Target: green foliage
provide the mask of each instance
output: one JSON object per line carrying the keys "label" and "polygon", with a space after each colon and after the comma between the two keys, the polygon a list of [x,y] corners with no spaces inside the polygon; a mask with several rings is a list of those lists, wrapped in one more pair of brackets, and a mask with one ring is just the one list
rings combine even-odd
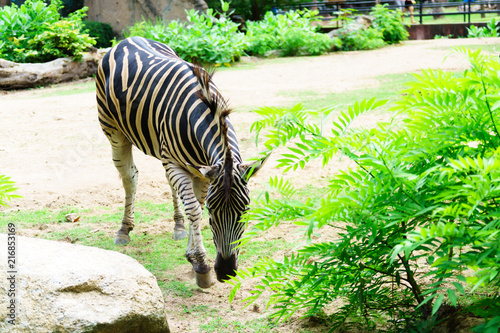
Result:
{"label": "green foliage", "polygon": [[494,18],[485,26],[487,27],[479,27],[479,28],[473,25],[468,28],[467,27],[468,33],[467,37],[470,38],[492,37],[499,37],[500,35],[497,28],[497,23],[495,18]]}
{"label": "green foliage", "polygon": [[[357,167],[344,169],[330,179],[327,192],[319,198],[300,199],[289,182],[274,177],[270,183],[280,194],[274,199],[267,193],[254,203],[247,218],[258,221],[243,241],[283,221],[292,221],[304,227],[310,242],[312,233],[337,231],[331,240],[307,245],[280,261],[263,258],[251,268],[240,270],[233,283],[232,299],[244,280],[260,276],[260,282],[245,301],[251,302],[264,293],[272,292],[268,304],[274,307],[275,318],[286,319],[300,309],[307,316],[321,315],[330,303],[341,301],[343,305],[328,317],[333,328],[374,331],[378,322],[388,318],[389,331],[427,331],[440,320],[456,320],[456,312],[438,311],[444,303],[452,307],[460,305],[485,319],[485,323],[476,327],[475,332],[497,332],[500,327],[500,205],[500,134],[498,130],[500,111],[500,63],[497,57],[488,57],[478,52],[463,50],[470,58],[471,69],[459,74],[428,70],[416,77],[394,109],[398,113],[391,122],[378,124],[373,128],[356,127],[355,122],[358,117],[382,105],[385,101],[367,100],[355,104],[332,120],[332,110],[327,108],[312,113],[298,105],[293,108],[264,108],[258,111],[263,118],[251,127],[257,134],[266,131],[265,147],[271,151],[286,146],[278,162],[285,170],[303,168],[313,159],[321,159],[325,166],[335,156],[342,155],[350,159]],[[491,292],[481,300],[470,305],[460,303],[460,299],[473,294],[479,287],[488,288]]]}
{"label": "green foliage", "polygon": [[82,30],[86,32],[91,37],[95,38],[96,42],[95,47],[100,48],[104,48],[111,47],[112,45],[111,41],[114,37],[114,33],[110,24],[92,21],[82,21]]}
{"label": "green foliage", "polygon": [[366,50],[374,49],[382,47],[385,45],[383,38],[382,32],[373,28],[354,30],[352,30],[347,26],[339,29],[340,34],[339,37],[341,44],[341,50],[345,51]]}
{"label": "green foliage", "polygon": [[3,175],[0,175],[0,206],[7,206],[11,199],[21,197],[12,193],[17,190],[17,189],[14,182],[10,180],[10,178]]}
{"label": "green foliage", "polygon": [[124,32],[125,37],[136,36],[140,36],[165,43],[174,49],[181,58],[187,61],[192,61],[205,63],[228,64],[239,59],[243,53],[247,45],[243,33],[238,32],[238,25],[230,20],[227,12],[219,13],[214,12],[211,8],[205,13],[200,13],[194,10],[186,11],[187,15],[188,23],[184,23],[177,20],[171,21],[168,25],[157,19],[156,24],[144,21],[137,23],[127,31]]}
{"label": "green foliage", "polygon": [[247,50],[249,54],[258,55],[262,56],[272,50],[279,50],[281,56],[292,56],[304,54],[318,55],[330,51],[335,43],[326,35],[316,32],[314,27],[312,27],[311,22],[316,19],[317,11],[290,11],[284,14],[275,15],[271,12],[267,12],[262,21],[247,21],[247,35],[249,45]]}
{"label": "green foliage", "polygon": [[353,18],[356,11],[355,9],[342,9],[343,15],[339,16],[339,18],[342,22],[342,27],[336,30],[335,34],[339,40],[340,49],[344,51],[364,50],[375,49],[385,45],[382,30],[373,28],[366,28],[363,24],[356,22]]}
{"label": "green foliage", "polygon": [[[231,9],[234,10],[235,15],[240,15],[243,19],[257,21],[262,19],[267,12],[271,11],[275,8],[283,8],[287,5],[296,5],[298,1],[296,0],[232,0],[230,3]],[[219,0],[206,0],[207,5],[211,8],[218,10],[222,10],[221,1]],[[300,1],[303,2],[309,2],[311,1],[305,0]]]}
{"label": "green foliage", "polygon": [[377,4],[372,10],[370,14],[374,18],[373,23],[374,28],[382,32],[383,39],[386,43],[390,44],[394,44],[408,39],[409,34],[405,27],[403,23],[401,12],[399,9],[395,10],[388,9],[388,4],[382,4],[384,5]]}
{"label": "green foliage", "polygon": [[61,0],[53,0],[48,6],[43,0],[29,0],[19,7],[14,4],[0,8],[0,57],[14,62],[45,62],[61,57],[70,57],[80,61],[84,51],[88,50],[95,42],[90,36],[81,33],[81,21],[85,14],[87,8],[77,11],[62,21],[58,11],[62,7]]}

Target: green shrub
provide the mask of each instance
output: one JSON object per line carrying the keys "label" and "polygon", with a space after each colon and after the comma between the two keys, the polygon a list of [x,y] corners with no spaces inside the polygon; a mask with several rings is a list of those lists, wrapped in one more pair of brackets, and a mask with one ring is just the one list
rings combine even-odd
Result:
{"label": "green shrub", "polygon": [[222,64],[228,64],[239,59],[243,53],[247,45],[243,33],[238,32],[238,24],[231,21],[228,17],[226,4],[224,13],[214,13],[213,9],[208,9],[207,13],[200,13],[194,10],[186,11],[187,15],[188,23],[176,21],[172,21],[166,26],[161,20],[157,20],[155,25],[151,22],[144,22],[137,23],[124,32],[125,37],[136,36],[140,36],[165,43],[174,49],[181,58],[188,61]]}
{"label": "green shrub", "polygon": [[100,48],[106,48],[112,46],[112,41],[115,36],[111,25],[104,23],[92,21],[82,21],[82,31],[84,31],[92,37],[96,39],[95,47]]}
{"label": "green shrub", "polygon": [[401,10],[392,10],[387,8],[388,4],[381,5],[379,4],[372,8],[370,15],[374,18],[373,23],[373,27],[378,30],[382,32],[383,39],[386,43],[391,44],[397,43],[408,39],[409,34],[405,27],[403,23]]}
{"label": "green shrub", "polygon": [[467,29],[468,33],[467,37],[470,38],[492,37],[499,37],[500,35],[497,28],[497,23],[495,18],[493,18],[487,25],[486,27],[479,27],[479,28],[473,25],[468,28]]}
{"label": "green shrub", "polygon": [[43,62],[55,59],[59,57],[72,57],[76,60],[81,59],[84,51],[89,49],[95,42],[93,38],[80,32],[82,18],[85,14],[87,7],[72,14],[67,18],[61,21],[58,11],[62,7],[61,0],[52,0],[49,5],[40,0],[28,0],[19,7],[14,4],[0,9],[0,57],[14,62]]}
{"label": "green shrub", "polygon": [[255,22],[247,21],[247,31],[246,35],[249,43],[247,50],[248,54],[263,56],[268,52],[272,50],[278,50],[282,56],[291,56],[308,54],[317,55],[330,51],[336,43],[330,39],[327,35],[317,33],[311,23],[316,17],[317,11],[290,11],[284,14],[275,15],[271,12],[266,13],[263,20]]}
{"label": "green shrub", "polygon": [[339,29],[339,33],[338,37],[341,42],[341,50],[346,51],[365,50],[369,50],[378,48],[382,47],[386,44],[383,38],[382,32],[373,28],[363,29],[352,29],[351,25],[348,24],[344,27]]}
{"label": "green shrub", "polygon": [[264,56],[268,52],[272,50],[276,50],[279,48],[279,44],[277,36],[268,33],[264,33],[259,35],[252,36],[247,33],[247,40],[249,45],[246,51],[251,55],[255,55]]}
{"label": "green shrub", "polygon": [[333,42],[331,38],[325,34],[313,33],[309,31],[298,28],[291,28],[283,38],[280,47],[282,56],[311,55],[319,55],[331,50],[333,46]]}
{"label": "green shrub", "polygon": [[[383,322],[385,332],[430,332],[433,326],[443,320],[449,320],[448,327],[458,324],[468,312],[486,319],[473,331],[493,333],[500,329],[500,102],[499,59],[463,49],[469,56],[471,68],[462,73],[449,73],[436,70],[425,71],[413,82],[393,109],[399,113],[390,122],[378,124],[372,128],[355,127],[356,119],[386,102],[373,99],[356,103],[332,121],[333,108],[313,112],[305,110],[299,105],[293,108],[264,108],[257,111],[263,118],[251,126],[254,131],[268,133],[264,144],[271,151],[287,147],[278,162],[285,170],[303,168],[314,159],[321,159],[324,166],[339,154],[351,160],[350,167],[331,177],[325,193],[319,198],[298,196],[290,182],[277,177],[271,179],[270,186],[279,194],[273,197],[267,192],[254,202],[247,218],[256,222],[242,242],[284,221],[291,221],[303,227],[309,243],[281,261],[264,257],[252,267],[238,271],[231,298],[246,279],[259,276],[260,282],[245,301],[252,301],[264,294],[270,294],[269,304],[274,306],[275,318],[286,319],[297,311],[306,316],[321,316],[332,324],[332,331],[377,331]],[[329,230],[323,241],[314,241],[311,236]],[[332,304],[341,304],[332,311]]]}

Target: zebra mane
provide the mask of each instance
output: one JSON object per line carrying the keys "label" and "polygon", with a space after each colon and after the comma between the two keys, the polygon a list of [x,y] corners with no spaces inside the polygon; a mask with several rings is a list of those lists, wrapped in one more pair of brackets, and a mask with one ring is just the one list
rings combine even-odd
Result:
{"label": "zebra mane", "polygon": [[219,93],[217,89],[210,89],[215,86],[212,81],[212,77],[215,71],[214,68],[205,69],[201,66],[194,64],[192,66],[192,70],[197,79],[200,86],[200,90],[196,94],[201,101],[208,106],[212,114],[219,122],[219,127],[223,136],[223,142],[224,160],[223,164],[224,176],[225,202],[227,203],[230,197],[233,180],[233,157],[229,141],[228,131],[229,127],[226,120],[231,111],[222,95]]}

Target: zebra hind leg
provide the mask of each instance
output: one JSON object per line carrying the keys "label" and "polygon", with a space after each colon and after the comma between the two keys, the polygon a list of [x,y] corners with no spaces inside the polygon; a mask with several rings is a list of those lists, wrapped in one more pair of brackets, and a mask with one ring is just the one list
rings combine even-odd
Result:
{"label": "zebra hind leg", "polygon": [[114,243],[118,245],[124,245],[130,242],[129,232],[133,230],[134,226],[134,219],[135,199],[138,176],[138,170],[133,162],[132,145],[122,133],[117,131],[113,131],[112,135],[108,135],[112,148],[112,156],[114,164],[121,176],[123,186],[125,190],[125,205],[124,214],[121,227],[116,234]]}
{"label": "zebra hind leg", "polygon": [[187,232],[184,223],[184,219],[182,211],[179,204],[179,200],[177,191],[174,188],[169,179],[169,184],[170,184],[173,201],[174,211],[174,220],[175,222],[173,238],[175,240],[181,240],[187,237]]}

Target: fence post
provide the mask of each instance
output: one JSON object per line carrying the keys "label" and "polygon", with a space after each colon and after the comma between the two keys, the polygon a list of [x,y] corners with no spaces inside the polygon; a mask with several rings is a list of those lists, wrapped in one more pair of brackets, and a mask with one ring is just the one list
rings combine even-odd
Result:
{"label": "fence post", "polygon": [[419,3],[419,20],[421,26],[423,23],[423,1],[425,0],[420,0]]}
{"label": "fence post", "polygon": [[470,27],[471,19],[471,0],[468,0],[468,23]]}
{"label": "fence post", "polygon": [[465,1],[467,0],[463,0],[463,20],[465,24],[466,21],[466,3]]}

